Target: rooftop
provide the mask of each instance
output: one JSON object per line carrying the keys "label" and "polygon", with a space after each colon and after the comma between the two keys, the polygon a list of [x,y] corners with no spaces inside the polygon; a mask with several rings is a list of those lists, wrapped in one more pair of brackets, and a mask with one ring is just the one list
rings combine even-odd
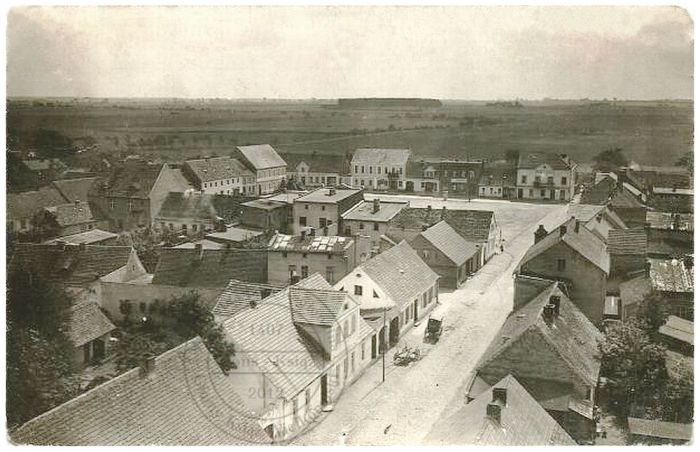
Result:
{"label": "rooftop", "polygon": [[46,241],[45,244],[54,244],[58,242],[62,242],[69,244],[78,245],[82,243],[89,245],[117,238],[118,234],[98,229],[93,229],[88,231],[66,236],[56,238]]}
{"label": "rooftop", "polygon": [[162,219],[170,219],[174,218],[181,219],[191,219],[207,221],[214,221],[217,217],[217,213],[213,203],[213,195],[188,190],[183,193],[177,192],[171,192],[166,196],[156,217]]}
{"label": "rooftop", "polygon": [[29,159],[27,160],[23,160],[23,163],[32,171],[38,171],[47,170],[51,168],[61,168],[66,167],[64,163],[58,159]]}
{"label": "rooftop", "polygon": [[623,282],[619,284],[621,302],[623,306],[635,305],[641,303],[646,295],[653,291],[649,277],[644,274]]}
{"label": "rooftop", "polygon": [[281,208],[287,208],[290,204],[286,202],[267,199],[261,198],[241,203],[241,206],[269,211]]}
{"label": "rooftop", "polygon": [[611,255],[646,255],[647,251],[647,231],[643,228],[636,228],[632,229],[613,229],[609,230],[607,240],[608,250]]}
{"label": "rooftop", "polygon": [[518,165],[517,164],[518,169],[534,169],[539,167],[542,165],[546,165],[555,170],[565,170],[570,169],[572,165],[560,154],[543,152],[521,152],[519,156]]}
{"label": "rooftop", "polygon": [[84,201],[78,201],[68,204],[63,204],[55,206],[45,207],[46,211],[51,213],[55,218],[58,225],[62,227],[71,226],[93,221],[94,219],[88,202]]}
{"label": "rooftop", "polygon": [[391,227],[402,229],[424,230],[443,220],[450,224],[467,242],[483,242],[488,240],[491,230],[491,226],[494,221],[494,212],[482,210],[459,210],[416,208],[405,207],[390,222]]}
{"label": "rooftop", "polygon": [[365,162],[374,165],[405,165],[410,157],[411,153],[410,149],[390,149],[368,148],[360,148],[355,150],[352,161]]}
{"label": "rooftop", "polygon": [[652,229],[676,230],[685,231],[694,231],[693,220],[693,214],[676,214],[667,212],[647,211],[646,216],[646,221]]}
{"label": "rooftop", "polygon": [[692,440],[693,428],[693,424],[686,424],[630,417],[628,418],[629,432],[633,435],[644,436],[667,439],[688,441]]}
{"label": "rooftop", "polygon": [[195,249],[197,245],[201,245],[203,249],[221,249],[225,248],[225,245],[221,243],[205,239],[200,239],[202,240],[198,240],[190,242],[185,242],[175,246],[172,248],[181,249]]}
{"label": "rooftop", "polygon": [[114,445],[124,446],[143,445],[200,445],[270,444],[271,440],[263,431],[254,415],[244,405],[232,380],[221,371],[200,338],[196,337],[156,357],[153,370],[147,373],[144,369],[136,368],[110,380],[79,396],[27,422],[12,435],[12,439],[20,444],[81,446]]}
{"label": "rooftop", "polygon": [[6,193],[6,211],[8,219],[27,219],[31,218],[38,212],[47,207],[55,206],[64,204],[69,201],[55,187],[47,186],[37,190],[18,193]]}
{"label": "rooftop", "polygon": [[330,173],[347,174],[349,169],[349,162],[344,155],[326,153],[319,155],[314,153],[308,154],[290,154],[283,155],[287,163],[289,171],[297,171],[297,166],[303,162],[309,166],[309,172],[322,173]]}
{"label": "rooftop", "polygon": [[297,198],[295,202],[329,203],[336,203],[349,197],[361,192],[361,189],[344,189],[324,188],[320,188]]}
{"label": "rooftop", "polygon": [[649,275],[651,280],[652,287],[657,291],[681,293],[694,293],[693,268],[686,268],[685,264],[683,260],[671,259],[649,259],[650,265]]}
{"label": "rooftop", "polygon": [[[274,293],[279,292],[283,288],[261,283],[251,283],[234,279],[230,281],[226,287],[216,299],[212,308],[212,314],[217,317],[226,319],[231,317],[239,312],[252,306]],[[309,278],[317,278],[321,275],[314,274]]]}
{"label": "rooftop", "polygon": [[270,239],[268,246],[269,251],[293,252],[316,253],[344,253],[348,247],[352,244],[353,240],[350,238],[339,236],[306,236],[303,238],[300,236],[293,236],[279,233]]}
{"label": "rooftop", "polygon": [[111,175],[103,185],[103,192],[105,196],[114,197],[147,198],[161,173],[165,165],[161,164],[152,164],[140,161],[133,161],[115,168]]}
{"label": "rooftop", "polygon": [[74,347],[80,347],[89,342],[99,338],[113,331],[116,327],[102,311],[99,305],[93,300],[87,300],[78,303],[71,307],[68,324],[68,337]]}
{"label": "rooftop", "polygon": [[694,322],[678,317],[674,315],[670,315],[667,320],[666,323],[659,328],[659,333],[687,343],[694,346]]}
{"label": "rooftop", "polygon": [[461,265],[474,256],[478,252],[479,248],[475,243],[465,241],[445,220],[440,222],[429,228],[421,233],[422,236],[456,265]]}
{"label": "rooftop", "polygon": [[[557,445],[575,445],[574,441],[564,430],[512,375],[508,375],[449,417],[438,423],[424,440],[424,443],[446,445],[540,446]],[[487,411],[494,401],[498,405],[499,421],[487,415]],[[494,394],[500,390],[504,394],[505,402],[494,400]]]}
{"label": "rooftop", "polygon": [[231,157],[214,157],[205,159],[187,160],[185,163],[192,171],[197,178],[202,182],[216,181],[226,179],[253,176],[252,172],[245,167],[239,160]]}
{"label": "rooftop", "polygon": [[610,208],[605,205],[586,204],[582,204],[569,204],[567,208],[567,214],[569,217],[573,217],[587,223],[591,221],[599,215],[605,218],[615,227],[619,229],[625,229],[626,226],[623,220]]}
{"label": "rooftop", "polygon": [[343,214],[342,217],[345,220],[372,221],[379,222],[388,222],[398,214],[401,210],[403,208],[407,206],[407,202],[391,202],[381,201],[378,203],[379,211],[374,212],[374,201],[363,201],[352,208]]}
{"label": "rooftop", "polygon": [[666,195],[674,195],[693,196],[693,189],[678,188],[658,187],[653,187],[653,193],[659,195],[657,194]]}
{"label": "rooftop", "polygon": [[228,242],[243,242],[254,238],[263,234],[264,232],[240,227],[228,226],[225,232],[214,232],[206,235],[206,237],[215,241]]}
{"label": "rooftop", "polygon": [[88,194],[92,188],[99,179],[96,177],[85,177],[87,178],[66,179],[53,181],[52,183],[65,198],[71,202],[80,201],[88,201]]}
{"label": "rooftop", "polygon": [[286,166],[286,162],[282,159],[272,146],[268,144],[258,144],[260,145],[238,146],[237,148],[250,163],[257,170]]}

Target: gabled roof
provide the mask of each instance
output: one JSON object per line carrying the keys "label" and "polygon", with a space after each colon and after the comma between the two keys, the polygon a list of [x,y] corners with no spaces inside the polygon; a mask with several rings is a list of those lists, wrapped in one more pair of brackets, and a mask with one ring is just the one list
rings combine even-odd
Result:
{"label": "gabled roof", "polygon": [[263,169],[286,166],[286,162],[282,159],[272,146],[268,144],[258,144],[260,145],[238,146],[237,148],[248,162],[255,168],[259,170]]}
{"label": "gabled roof", "polygon": [[650,270],[649,274],[652,286],[657,291],[681,293],[694,293],[694,278],[692,268],[688,269],[682,260],[672,259],[649,259],[650,264]]}
{"label": "gabled roof", "polygon": [[259,261],[265,257],[266,250],[250,249],[202,249],[200,253],[195,249],[166,248],[161,250],[160,257],[154,273],[153,284],[168,285],[186,287],[226,287],[231,279],[238,279],[251,282],[264,282],[266,271],[259,268]]}
{"label": "gabled roof", "polygon": [[303,238],[300,236],[295,236],[278,233],[269,240],[268,247],[269,251],[284,252],[323,253],[344,253],[347,248],[353,243],[353,239],[341,236],[307,236]]}
{"label": "gabled roof", "polygon": [[613,229],[609,230],[607,240],[608,250],[611,255],[646,255],[647,251],[647,234],[645,228],[636,228],[632,229]]}
{"label": "gabled roof", "polygon": [[634,435],[643,436],[666,439],[688,441],[692,440],[693,430],[693,423],[686,424],[663,421],[629,417],[628,422],[630,434]]}
{"label": "gabled roof", "polygon": [[309,193],[296,198],[295,202],[327,203],[336,203],[349,197],[361,192],[361,189],[344,189],[320,188]]}
{"label": "gabled roof", "polygon": [[96,177],[85,177],[87,178],[66,179],[53,181],[52,183],[61,194],[70,202],[81,201],[87,201],[89,192],[99,179]]}
{"label": "gabled roof", "polygon": [[93,300],[86,300],[71,307],[68,323],[68,337],[74,347],[80,347],[89,342],[103,336],[117,328],[102,311],[97,303]]}
{"label": "gabled roof", "polygon": [[31,218],[38,212],[47,207],[55,206],[63,204],[69,201],[55,187],[47,186],[37,190],[18,193],[7,193],[7,198],[6,202],[7,208],[7,218],[11,220],[27,219]]}
{"label": "gabled roof", "polygon": [[[512,375],[508,375],[448,418],[439,422],[425,439],[423,443],[446,445],[473,445],[522,446],[575,445],[575,441],[564,430]],[[500,410],[500,423],[487,416],[487,406],[494,401],[492,394],[494,388],[505,390],[506,403],[498,403]]]}
{"label": "gabled roof", "polygon": [[198,179],[202,182],[215,181],[240,177],[247,177],[254,174],[249,170],[237,159],[230,157],[215,157],[205,159],[187,160],[185,163],[191,170]]}
{"label": "gabled roof", "polygon": [[512,165],[508,163],[492,163],[484,166],[481,171],[481,175],[479,181],[479,185],[494,186],[516,186],[517,169]]}
{"label": "gabled roof", "polygon": [[670,315],[667,320],[666,323],[659,328],[659,333],[674,338],[694,346],[694,322],[678,317],[674,315]]}
{"label": "gabled roof", "polygon": [[444,219],[448,223],[468,242],[484,242],[488,240],[491,229],[491,225],[494,220],[494,212],[482,210],[459,210],[416,208],[411,208],[407,207],[402,209],[390,222],[390,227],[401,229],[412,229],[421,230],[426,229]]}
{"label": "gabled roof", "polygon": [[519,156],[518,165],[518,169],[534,169],[546,164],[555,170],[566,170],[571,168],[571,165],[560,155],[555,153],[541,152],[521,152]]}
{"label": "gabled roof", "polygon": [[[580,226],[576,232],[576,220],[572,218],[559,227],[552,230],[542,239],[529,248],[517,267],[521,267],[538,256],[559,243],[563,243],[567,245],[587,260],[607,274],[609,273],[610,261],[605,242],[584,226]],[[560,227],[566,227],[566,232],[562,235]]]}
{"label": "gabled roof", "polygon": [[388,250],[375,256],[362,264],[360,268],[397,304],[409,302],[433,286],[439,277],[418,255],[406,241],[402,242]]}
{"label": "gabled roof", "polygon": [[363,201],[352,208],[343,214],[342,217],[345,220],[374,221],[375,222],[388,222],[398,214],[408,204],[403,202],[379,202],[379,210],[374,213],[374,205],[373,201]]}
{"label": "gabled roof", "polygon": [[135,161],[116,167],[102,188],[101,193],[105,196],[112,197],[147,198],[165,166],[162,164],[152,164],[139,161]]}
{"label": "gabled roof", "polygon": [[50,212],[55,218],[58,225],[63,227],[80,224],[93,221],[94,219],[88,201],[77,201],[70,204],[63,204],[55,206],[46,207],[46,211]]}
{"label": "gabled roof", "polygon": [[[556,352],[569,367],[572,373],[584,382],[592,386],[597,384],[600,367],[597,344],[602,334],[558,287],[558,283],[554,283],[531,301],[511,313],[483,355],[477,369],[492,365],[501,366],[498,362],[500,355],[518,341],[527,332],[537,332]],[[543,309],[553,295],[560,298],[559,314],[555,316],[551,326],[543,319]],[[546,369],[542,369],[542,375],[538,378],[548,380]],[[532,372],[537,371],[534,366]],[[535,378],[532,374],[528,378]],[[514,373],[517,369],[511,369]]]}
{"label": "gabled roof", "polygon": [[91,283],[126,265],[133,249],[129,246],[78,245],[16,243],[13,247],[13,252],[8,265],[11,271],[15,269],[34,272],[51,282],[62,283],[71,286],[79,286]]}
{"label": "gabled roof", "polygon": [[614,228],[623,229],[627,227],[622,219],[610,208],[605,205],[583,204],[570,204],[567,208],[567,214],[569,217],[573,217],[587,223],[591,221],[599,215],[608,220]]}
{"label": "gabled roof", "polygon": [[585,190],[582,195],[581,202],[585,204],[597,204],[602,205],[608,202],[615,191],[617,186],[617,181],[609,176],[605,176],[597,182],[591,187]]}
{"label": "gabled roof", "polygon": [[461,265],[476,254],[479,249],[476,243],[465,241],[446,221],[442,221],[422,232],[420,235],[441,252],[456,265]]}
{"label": "gabled roof", "polygon": [[651,211],[647,211],[646,216],[646,221],[652,229],[676,230],[683,231],[694,231],[693,214],[684,213],[682,214],[676,214],[668,212]]}
{"label": "gabled roof", "polygon": [[[268,284],[256,283],[251,283],[234,279],[229,282],[227,286],[217,298],[214,305],[211,310],[216,317],[229,318],[237,313],[258,303],[269,294],[279,292],[282,288]],[[318,275],[311,275],[315,277]]]}
{"label": "gabled roof", "polygon": [[367,148],[360,148],[355,150],[353,155],[352,162],[359,161],[368,163],[371,165],[380,165],[384,166],[389,165],[405,165],[410,157],[411,153],[410,149],[389,149]]}
{"label": "gabled roof", "polygon": [[217,213],[212,202],[213,195],[196,192],[187,191],[183,193],[169,192],[163,202],[156,218],[176,218],[212,221],[217,218]]}
{"label": "gabled roof", "polygon": [[133,369],[27,422],[12,435],[13,440],[21,444],[90,446],[169,445],[191,446],[206,445],[268,444],[272,441],[262,430],[255,415],[245,407],[232,380],[222,372],[204,345],[201,338],[197,337],[156,357],[153,371],[147,374],[140,368]]}
{"label": "gabled roof", "polygon": [[331,326],[337,322],[337,318],[346,310],[351,303],[355,307],[357,304],[348,293],[330,289],[325,290],[291,287],[289,290],[289,297],[292,313],[292,318],[295,323],[323,326]]}
{"label": "gabled roof", "polygon": [[55,238],[44,242],[46,244],[54,244],[58,242],[62,242],[69,244],[78,245],[82,243],[89,245],[117,238],[118,234],[98,229],[94,229],[83,232]]}
{"label": "gabled roof", "polygon": [[283,157],[287,164],[289,171],[297,171],[297,166],[303,162],[307,164],[309,168],[308,172],[315,173],[335,173],[343,175],[349,173],[349,162],[344,155],[329,153],[324,153],[319,155],[307,154],[287,153]]}

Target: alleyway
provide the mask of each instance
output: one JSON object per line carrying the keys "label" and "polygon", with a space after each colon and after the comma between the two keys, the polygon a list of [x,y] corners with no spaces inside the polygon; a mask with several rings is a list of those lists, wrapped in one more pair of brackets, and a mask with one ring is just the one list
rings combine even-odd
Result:
{"label": "alleyway", "polygon": [[[386,354],[386,381],[382,383],[382,360],[378,360],[352,385],[346,389],[332,412],[324,414],[293,442],[306,445],[347,444],[355,445],[410,444],[419,443],[437,421],[461,406],[464,387],[474,367],[512,308],[513,285],[512,272],[518,261],[532,243],[532,235],[538,224],[543,223],[548,230],[564,221],[566,213],[566,205],[538,205],[516,204],[497,201],[470,204],[466,208],[494,210],[507,242],[505,252],[495,256],[472,278],[456,291],[440,293],[440,305],[432,312],[434,317],[444,317],[444,333],[436,345],[423,344],[422,339],[426,320],[403,337],[398,345],[420,346],[423,358],[407,367],[396,367],[391,362],[395,348]],[[439,209],[444,201],[424,197],[419,201]],[[446,201],[449,208],[465,208],[452,205],[466,201]],[[410,205],[418,207],[413,199]],[[514,215],[511,211],[521,211]]]}

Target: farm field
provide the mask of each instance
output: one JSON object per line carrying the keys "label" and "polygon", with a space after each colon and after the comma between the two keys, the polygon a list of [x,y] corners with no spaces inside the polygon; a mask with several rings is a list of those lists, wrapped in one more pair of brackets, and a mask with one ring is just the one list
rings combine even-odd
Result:
{"label": "farm field", "polygon": [[338,108],[333,101],[262,101],[117,99],[111,100],[83,99],[10,99],[7,105],[8,136],[18,136],[18,143],[31,143],[31,134],[38,129],[54,130],[73,139],[94,139],[104,151],[158,157],[166,161],[176,161],[188,158],[228,154],[233,146],[258,143],[270,143],[283,153],[345,154],[359,147],[410,147],[416,156],[430,157],[498,159],[508,149],[552,151],[571,155],[576,161],[587,162],[600,151],[612,147],[621,147],[626,155],[638,163],[648,165],[668,165],[692,148],[693,118],[693,102],[590,101],[522,102],[522,107],[489,106],[486,102],[444,101],[440,108],[384,108],[378,109]]}

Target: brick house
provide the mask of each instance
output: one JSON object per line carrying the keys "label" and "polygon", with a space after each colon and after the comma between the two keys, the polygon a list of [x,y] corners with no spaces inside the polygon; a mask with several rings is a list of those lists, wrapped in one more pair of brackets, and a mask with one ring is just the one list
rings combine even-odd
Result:
{"label": "brick house", "polygon": [[286,179],[287,164],[279,155],[273,147],[268,144],[259,144],[261,145],[237,146],[234,152],[234,157],[241,161],[254,175],[256,189],[254,195],[258,196],[272,193],[279,190],[283,185]]}
{"label": "brick house", "polygon": [[330,284],[334,284],[350,272],[354,268],[369,257],[369,243],[365,240],[355,240],[351,238],[335,236],[310,236],[303,232],[300,236],[294,236],[278,234],[271,238],[268,244],[267,271],[268,283],[275,285],[287,285],[316,273],[322,274]]}
{"label": "brick house", "polygon": [[319,274],[315,274],[258,302],[235,314],[223,323],[224,330],[236,347],[236,369],[231,371],[230,380],[270,437],[276,442],[281,442],[300,433],[330,404],[338,400],[344,388],[360,376],[376,355],[370,348],[372,344],[371,338],[375,333],[360,315],[359,305],[351,295],[332,289]]}
{"label": "brick house", "polygon": [[403,334],[418,320],[428,314],[438,300],[439,284],[439,277],[418,255],[405,240],[394,247],[371,258],[354,269],[334,286],[337,290],[350,292],[360,304],[360,310],[363,318],[373,325],[375,330],[380,330],[379,338],[380,344],[395,345]]}
{"label": "brick house", "polygon": [[605,242],[592,232],[582,226],[580,221],[573,218],[548,233],[541,227],[535,234],[535,243],[528,250],[516,268],[515,274],[539,277],[564,282],[567,286],[569,296],[594,324],[599,324],[603,318],[604,303],[607,290],[607,279],[610,272],[610,259]]}
{"label": "brick house", "polygon": [[214,157],[185,161],[182,172],[184,176],[188,178],[196,189],[206,194],[237,195],[255,196],[255,178],[253,173],[237,159],[230,157]]}
{"label": "brick house", "polygon": [[592,440],[595,433],[594,403],[600,368],[597,344],[602,337],[600,332],[563,292],[555,281],[533,299],[511,313],[476,366],[475,374],[468,386],[468,399],[473,400],[509,374],[513,375],[532,396],[576,441],[583,442]]}
{"label": "brick house", "polygon": [[445,221],[441,221],[418,235],[410,242],[411,246],[431,269],[440,276],[441,286],[454,289],[466,280],[469,275],[478,269],[480,250],[478,244],[467,242]]}
{"label": "brick house", "polygon": [[293,233],[297,235],[308,228],[316,228],[316,235],[338,235],[341,228],[342,215],[354,206],[363,201],[363,191],[359,189],[321,188],[299,197],[294,200],[293,209],[293,221],[291,229]]}

